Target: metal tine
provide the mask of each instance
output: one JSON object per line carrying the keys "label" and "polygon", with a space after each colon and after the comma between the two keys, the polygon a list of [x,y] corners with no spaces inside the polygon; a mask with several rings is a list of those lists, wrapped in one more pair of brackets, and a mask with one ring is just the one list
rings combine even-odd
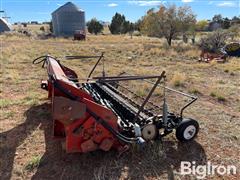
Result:
{"label": "metal tine", "polygon": [[[144,100],[144,97],[138,95],[126,87],[122,85],[119,84],[117,85],[131,93],[132,94],[136,97],[141,99]],[[159,106],[153,102],[149,100],[148,103],[149,104],[155,107],[156,108],[160,108],[160,106]]]}
{"label": "metal tine", "polygon": [[[137,107],[139,108],[141,105],[138,104],[133,100],[122,92],[115,89],[115,92],[116,90],[118,94],[119,94],[125,98]],[[145,114],[146,112],[149,113],[153,114],[144,108],[143,112],[144,110]],[[111,85],[108,84],[108,86],[112,87],[111,86]],[[144,98],[143,97],[143,99],[144,99]]]}

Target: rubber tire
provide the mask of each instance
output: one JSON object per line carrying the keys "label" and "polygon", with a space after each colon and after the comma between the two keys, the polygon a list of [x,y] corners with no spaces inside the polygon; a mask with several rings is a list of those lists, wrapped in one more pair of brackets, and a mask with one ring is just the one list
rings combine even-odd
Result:
{"label": "rubber tire", "polygon": [[[184,142],[190,141],[195,138],[198,133],[199,129],[199,125],[197,121],[193,119],[186,119],[182,121],[176,129],[176,137],[179,141]],[[184,138],[184,132],[187,127],[191,125],[193,125],[196,129],[196,131],[193,137],[189,139]]]}

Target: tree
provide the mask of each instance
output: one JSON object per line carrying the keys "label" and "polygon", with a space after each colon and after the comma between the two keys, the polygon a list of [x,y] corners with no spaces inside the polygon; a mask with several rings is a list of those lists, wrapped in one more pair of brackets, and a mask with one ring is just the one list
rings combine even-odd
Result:
{"label": "tree", "polygon": [[214,15],[212,19],[212,22],[217,22],[221,24],[223,20],[222,15],[220,14],[216,14],[218,15]]}
{"label": "tree", "polygon": [[121,32],[119,33],[124,34],[128,32],[132,31],[132,27],[130,22],[128,21],[124,21],[121,28],[120,27],[121,31]]}
{"label": "tree", "polygon": [[147,35],[150,36],[161,37],[165,37],[169,45],[170,46],[171,46],[172,40],[178,33],[182,33],[183,34],[192,26],[196,23],[196,17],[193,13],[190,7],[187,6],[179,7],[178,8],[174,5],[167,6],[161,5],[158,11],[154,11],[154,9],[150,9],[147,13],[143,18],[143,22],[141,27],[141,31]]}
{"label": "tree", "polygon": [[[218,15],[214,15],[212,19],[212,22],[210,23],[216,23],[220,24],[221,28],[226,29],[228,29],[231,25],[231,20],[226,17],[224,19],[221,14],[216,14]],[[236,16],[233,18],[238,18]]]}
{"label": "tree", "polygon": [[196,17],[192,12],[191,8],[188,6],[183,6],[176,9],[177,15],[177,20],[179,21],[180,25],[179,29],[181,30],[183,35],[189,30],[193,31],[195,29],[196,19],[195,19]]}
{"label": "tree", "polygon": [[103,29],[103,25],[95,18],[91,19],[87,24],[88,32],[92,34],[94,33],[95,35],[101,32],[102,32]]}
{"label": "tree", "polygon": [[149,10],[148,10],[146,15],[144,16],[140,27],[140,31],[144,34],[151,37],[161,37],[164,35],[160,33],[162,32],[157,32],[160,27],[159,28],[158,18],[156,12],[155,13],[153,8]]}
{"label": "tree", "polygon": [[129,23],[128,31],[130,34],[132,39],[133,31],[134,33],[134,28],[135,28],[133,23]]}
{"label": "tree", "polygon": [[230,19],[229,19],[226,17],[225,19],[224,17],[221,25],[223,29],[228,29],[230,26]]}
{"label": "tree", "polygon": [[135,29],[135,24],[131,22],[129,24],[128,30],[129,32],[133,32]]}
{"label": "tree", "polygon": [[142,19],[139,19],[138,21],[134,23],[134,30],[139,31],[140,31],[140,30],[142,23]]}
{"label": "tree", "polygon": [[[111,24],[109,25],[109,29],[112,34],[119,34],[120,32],[120,28],[123,22],[125,19],[126,18],[121,16],[121,14],[116,13],[112,18]],[[124,20],[122,19],[124,18]]]}
{"label": "tree", "polygon": [[118,13],[117,13],[113,16],[110,26],[109,24],[109,29],[112,34],[124,34],[128,32],[132,31],[132,26],[130,22],[128,21],[126,21],[125,16]]}
{"label": "tree", "polygon": [[206,20],[201,20],[197,22],[196,25],[196,30],[199,31],[203,31],[207,29],[208,25],[208,21]]}
{"label": "tree", "polygon": [[235,16],[234,16],[231,21],[232,21],[233,24],[240,24],[240,15],[239,17]]}

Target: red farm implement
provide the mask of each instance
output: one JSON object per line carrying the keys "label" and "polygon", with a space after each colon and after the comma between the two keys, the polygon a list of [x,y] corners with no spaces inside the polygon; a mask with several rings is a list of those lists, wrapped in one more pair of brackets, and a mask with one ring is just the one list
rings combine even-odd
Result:
{"label": "red farm implement", "polygon": [[[99,63],[103,58],[103,54],[100,56],[67,56],[66,59],[98,58],[97,62],[86,79],[80,80],[75,72],[62,64],[59,60],[48,55],[39,57],[32,62],[35,64],[43,63],[41,67],[46,67],[48,75],[48,80],[41,83],[42,89],[48,90],[48,96],[52,104],[53,130],[54,137],[62,139],[64,149],[69,153],[74,152],[87,152],[99,149],[107,151],[113,148],[122,151],[126,148],[128,144],[143,144],[147,141],[157,140],[170,133],[176,130],[176,136],[179,141],[187,141],[191,140],[197,135],[199,127],[197,121],[189,118],[183,118],[183,111],[198,98],[161,85],[165,79],[165,72],[163,71],[160,75],[148,76],[125,75],[113,76],[105,76],[105,72],[101,77],[91,77]],[[165,97],[164,98],[161,113],[158,114],[144,107],[150,102],[150,98],[157,88],[162,88],[173,92],[190,98],[190,101],[182,107],[179,115],[169,112]],[[123,92],[119,90],[119,82],[137,81],[138,80],[152,84],[152,87],[145,97],[141,97],[144,101],[140,104],[138,104],[130,98]],[[160,109],[159,106],[151,102],[152,107]],[[156,79],[156,81],[151,81],[151,79]]]}

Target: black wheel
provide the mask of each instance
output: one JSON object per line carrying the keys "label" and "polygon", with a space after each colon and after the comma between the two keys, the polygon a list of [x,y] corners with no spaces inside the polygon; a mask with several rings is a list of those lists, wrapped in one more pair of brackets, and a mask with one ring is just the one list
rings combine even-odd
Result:
{"label": "black wheel", "polygon": [[187,120],[183,120],[179,125],[176,130],[176,138],[180,141],[184,142],[192,140],[197,134],[199,130],[199,125],[197,121],[192,119],[185,119]]}

